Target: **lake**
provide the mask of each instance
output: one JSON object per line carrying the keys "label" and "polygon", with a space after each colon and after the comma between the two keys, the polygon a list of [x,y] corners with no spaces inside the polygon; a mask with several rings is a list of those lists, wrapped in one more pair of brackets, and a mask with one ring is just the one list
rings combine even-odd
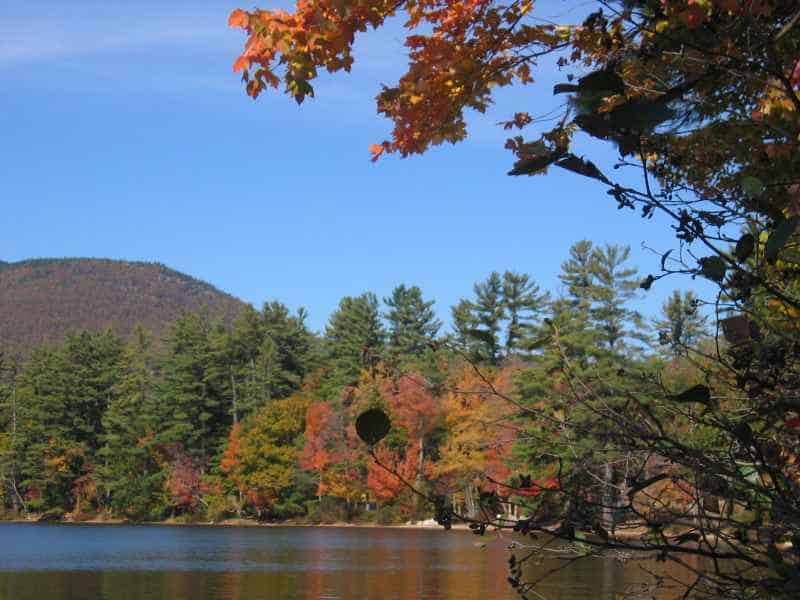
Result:
{"label": "lake", "polygon": [[[20,524],[0,524],[0,600],[163,600],[350,599],[501,600],[517,598],[506,580],[509,536],[488,535],[482,538],[463,531],[365,528],[246,527]],[[612,560],[592,559],[563,570],[538,589],[548,600],[609,599],[637,578],[636,567],[623,567]],[[555,558],[531,569],[542,571],[560,565]]]}

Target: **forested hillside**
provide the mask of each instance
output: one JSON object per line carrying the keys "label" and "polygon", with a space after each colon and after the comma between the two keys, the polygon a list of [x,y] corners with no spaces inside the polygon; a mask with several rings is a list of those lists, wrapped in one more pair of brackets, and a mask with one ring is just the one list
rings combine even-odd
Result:
{"label": "forested hillside", "polygon": [[[557,452],[542,428],[564,410],[563,356],[541,342],[556,326],[574,366],[598,369],[615,385],[628,386],[619,370],[664,372],[663,382],[684,385],[702,378],[697,366],[684,358],[687,344],[702,344],[706,325],[692,295],[677,293],[668,301],[660,318],[644,318],[633,306],[640,279],[625,247],[577,242],[561,267],[562,297],[541,289],[530,275],[508,271],[491,273],[451,309],[453,327],[448,333],[418,286],[399,285],[382,301],[370,292],[342,299],[321,336],[308,330],[303,309],[294,315],[280,302],[267,303],[260,311],[246,305],[231,323],[184,311],[169,327],[162,351],[154,351],[154,337],[140,327],[126,340],[111,332],[70,334],[62,344],[35,348],[21,364],[8,349],[0,367],[0,506],[7,514],[78,518],[98,514],[136,519],[300,518],[314,521],[363,519],[393,522],[445,513],[409,490],[408,483],[460,514],[476,516],[485,510],[519,512],[520,500],[535,500],[541,491],[558,484]],[[388,413],[393,424],[387,438],[370,450],[356,435],[356,418],[370,408]],[[579,444],[569,450],[583,456],[600,478],[622,477],[615,458]]]}
{"label": "forested hillside", "polygon": [[24,353],[35,345],[63,340],[67,334],[83,331],[98,331],[111,327],[117,335],[126,338],[138,323],[150,331],[160,332],[184,311],[208,310],[210,316],[231,320],[243,306],[242,302],[204,282],[168,268],[160,264],[99,259],[76,258],[72,259],[37,259],[12,263],[0,262],[0,347]]}

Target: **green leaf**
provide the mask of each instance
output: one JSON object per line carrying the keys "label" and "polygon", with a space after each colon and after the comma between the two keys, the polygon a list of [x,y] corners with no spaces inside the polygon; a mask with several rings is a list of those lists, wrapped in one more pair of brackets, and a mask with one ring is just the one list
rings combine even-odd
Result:
{"label": "green leaf", "polygon": [[672,400],[679,402],[695,402],[707,405],[711,404],[711,391],[706,385],[698,384],[677,395],[672,396]]}
{"label": "green leaf", "polygon": [[521,342],[521,346],[525,349],[529,351],[536,350],[541,348],[550,342],[552,338],[549,334],[541,337],[528,341]]}
{"label": "green leaf", "polygon": [[356,420],[356,430],[359,437],[366,443],[370,445],[375,445],[385,437],[389,432],[391,427],[391,423],[389,418],[383,410],[377,408],[373,408],[361,413]]}
{"label": "green leaf", "polygon": [[758,178],[751,176],[746,176],[741,181],[742,190],[748,197],[753,198],[761,196],[765,190],[765,186]]}
{"label": "green leaf", "polygon": [[734,254],[739,262],[743,262],[751,256],[755,246],[755,239],[753,235],[749,233],[742,236],[738,241],[734,250]]}
{"label": "green leaf", "polygon": [[699,259],[701,274],[705,277],[718,283],[722,282],[725,276],[727,269],[725,261],[720,256],[712,256]]}
{"label": "green leaf", "polygon": [[469,336],[478,339],[488,344],[493,344],[496,340],[494,334],[490,331],[474,328],[470,328],[463,331]]}
{"label": "green leaf", "polygon": [[791,218],[783,220],[770,235],[765,246],[765,256],[768,262],[775,262],[781,249],[795,232],[800,221],[800,217],[795,216]]}

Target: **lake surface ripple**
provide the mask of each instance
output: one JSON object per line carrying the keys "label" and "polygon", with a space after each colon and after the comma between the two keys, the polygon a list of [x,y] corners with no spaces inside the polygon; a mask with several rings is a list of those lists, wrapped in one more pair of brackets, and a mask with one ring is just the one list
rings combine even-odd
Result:
{"label": "lake surface ripple", "polygon": [[[362,528],[246,527],[20,524],[0,524],[0,600],[208,600],[313,599],[504,600],[516,597],[506,580],[509,536],[488,535],[482,539],[462,531]],[[538,590],[549,600],[610,599],[627,584],[626,570],[613,561],[597,560],[565,569]],[[537,569],[552,568],[556,563],[540,565]]]}

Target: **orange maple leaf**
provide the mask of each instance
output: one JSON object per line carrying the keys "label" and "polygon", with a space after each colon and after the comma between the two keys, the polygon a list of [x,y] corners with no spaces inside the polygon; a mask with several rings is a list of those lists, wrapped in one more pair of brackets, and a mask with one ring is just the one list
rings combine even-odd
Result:
{"label": "orange maple leaf", "polygon": [[376,162],[385,151],[386,149],[383,144],[372,144],[369,146],[369,150],[372,156],[371,158],[372,162]]}
{"label": "orange maple leaf", "polygon": [[247,28],[249,24],[249,17],[248,13],[240,9],[235,9],[231,14],[228,21],[228,25],[233,28],[238,27],[243,28]]}
{"label": "orange maple leaf", "polygon": [[239,56],[233,65],[233,71],[236,72],[249,68],[250,64],[250,59],[243,54]]}

